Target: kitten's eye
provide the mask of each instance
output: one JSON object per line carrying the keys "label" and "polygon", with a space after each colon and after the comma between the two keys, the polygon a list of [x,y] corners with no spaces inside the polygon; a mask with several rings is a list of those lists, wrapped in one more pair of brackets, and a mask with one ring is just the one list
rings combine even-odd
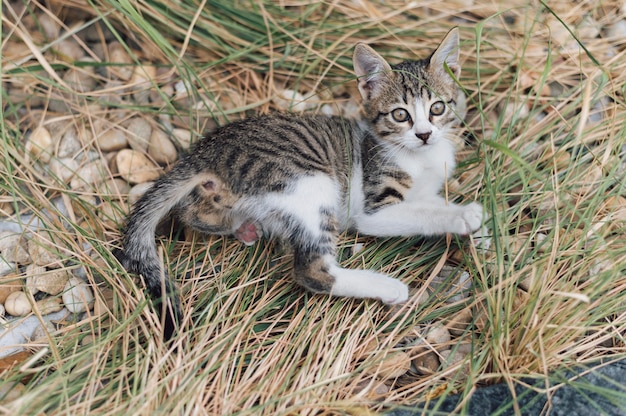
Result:
{"label": "kitten's eye", "polygon": [[430,109],[430,114],[434,116],[438,116],[443,114],[446,108],[445,104],[441,101],[438,101],[433,104],[432,105]]}
{"label": "kitten's eye", "polygon": [[408,112],[404,109],[400,108],[393,110],[391,114],[392,114],[393,119],[397,122],[404,122],[410,120],[410,116]]}

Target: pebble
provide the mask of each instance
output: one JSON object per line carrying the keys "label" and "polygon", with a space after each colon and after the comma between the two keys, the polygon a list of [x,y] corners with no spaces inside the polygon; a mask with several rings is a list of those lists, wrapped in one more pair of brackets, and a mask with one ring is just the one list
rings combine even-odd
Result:
{"label": "pebble", "polygon": [[469,365],[468,354],[460,351],[458,349],[454,350],[448,350],[440,352],[441,357],[442,367],[445,368],[451,367],[457,364],[467,360],[467,363],[459,368],[459,371],[464,375],[468,375],[469,371]]}
{"label": "pebble", "polygon": [[153,182],[145,182],[133,186],[130,190],[128,194],[128,203],[132,205],[137,202],[146,191],[152,187]]}
{"label": "pebble", "polygon": [[58,297],[46,297],[36,302],[36,306],[39,311],[42,315],[46,315],[52,313],[57,312],[63,309],[62,299]]}
{"label": "pebble", "polygon": [[440,364],[438,356],[436,352],[424,346],[415,348],[412,355],[416,355],[412,360],[413,365],[419,374],[427,376],[435,373],[439,367]]}
{"label": "pebble", "polygon": [[403,375],[410,370],[411,362],[409,355],[402,351],[391,353],[384,358],[375,369],[379,379],[386,380],[394,379]]}
{"label": "pebble", "polygon": [[375,400],[385,395],[389,392],[389,387],[385,385],[382,381],[376,380],[363,380],[357,384],[353,391],[353,394],[363,396],[369,399]]}
{"label": "pebble", "polygon": [[70,181],[70,185],[71,189],[76,190],[84,189],[103,181],[107,175],[107,169],[105,164],[101,159],[97,159],[82,165],[84,166],[79,167],[75,174]]}
{"label": "pebble", "polygon": [[3,282],[2,286],[1,284],[0,286],[0,303],[4,303],[10,294],[21,290],[21,284],[19,281],[15,280],[16,281],[8,282]]}
{"label": "pebble", "polygon": [[39,290],[37,287],[37,282],[38,276],[46,271],[45,267],[34,265],[36,264],[31,264],[26,267],[25,273],[26,277],[25,281],[26,291],[32,295],[38,294]]}
{"label": "pebble", "polygon": [[447,328],[451,335],[457,336],[461,336],[465,333],[472,322],[472,309],[468,307],[463,309],[457,313],[452,315],[446,323]]}
{"label": "pebble", "polygon": [[35,281],[35,287],[40,291],[52,295],[56,295],[62,292],[71,276],[71,275],[66,269],[55,269],[48,271],[45,270],[36,276]]}
{"label": "pebble", "polygon": [[7,313],[13,316],[24,316],[28,314],[32,311],[32,307],[29,298],[27,294],[21,291],[17,291],[10,294],[6,299],[4,303],[5,308]]}
{"label": "pebble", "polygon": [[23,245],[22,234],[14,233],[10,231],[2,231],[0,234],[0,253],[3,259],[8,263],[27,264],[31,263],[31,257],[24,247]]}
{"label": "pebble", "polygon": [[36,20],[42,29],[46,37],[49,41],[57,40],[59,36],[60,32],[60,25],[58,19],[51,16],[46,13],[38,13]]}
{"label": "pebble", "polygon": [[133,97],[136,102],[140,104],[148,104],[153,85],[153,81],[157,75],[156,67],[152,65],[138,65],[134,67],[131,79],[129,83],[133,92]]}
{"label": "pebble", "polygon": [[[28,252],[32,260],[36,265],[49,267],[50,268],[58,268],[63,266],[62,260],[56,253],[56,251],[53,247],[46,246],[53,243],[47,242],[35,234],[28,242]],[[51,252],[55,250],[55,253]]]}
{"label": "pebble", "polygon": [[99,187],[99,191],[101,195],[106,195],[113,198],[122,199],[129,193],[131,188],[129,184],[125,181],[119,178],[113,178],[106,181]]}
{"label": "pebble", "polygon": [[438,275],[434,278],[429,286],[429,290],[436,295],[444,299],[446,303],[454,303],[462,300],[468,297],[472,282],[469,273],[454,266],[444,265]]}
{"label": "pebble", "polygon": [[170,164],[177,160],[178,156],[176,149],[166,133],[156,127],[152,132],[148,149],[148,153],[157,163],[164,164]]}
{"label": "pebble", "polygon": [[108,69],[113,76],[125,81],[128,81],[132,76],[134,69],[132,65],[133,61],[123,45],[118,42],[112,42],[108,45],[109,61],[118,65],[110,65]]}
{"label": "pebble", "polygon": [[136,184],[155,180],[162,174],[162,170],[146,157],[143,153],[130,149],[123,149],[116,155],[116,162],[119,173],[125,180],[132,184]]}
{"label": "pebble", "polygon": [[91,288],[84,282],[76,277],[72,277],[68,281],[64,289],[62,296],[63,302],[65,306],[70,312],[75,313],[84,312],[91,308],[94,302],[93,294]]}
{"label": "pebble", "polygon": [[80,60],[85,57],[84,51],[77,42],[77,41],[71,38],[67,38],[59,42],[56,42],[53,49],[59,59],[69,63],[73,63]]}
{"label": "pebble", "polygon": [[11,273],[15,273],[15,272],[17,268],[15,263],[10,262],[6,260],[2,257],[0,255],[0,276],[4,276]]}
{"label": "pebble", "polygon": [[61,159],[52,157],[49,164],[50,172],[64,183],[69,184],[79,168],[79,163],[75,159],[71,158],[63,158]]}
{"label": "pebble", "polygon": [[128,141],[125,132],[116,128],[112,128],[105,131],[98,135],[97,140],[98,147],[104,152],[108,152],[115,151],[128,147]]}
{"label": "pebble", "polygon": [[[48,321],[44,321],[42,325],[38,325],[33,332],[31,338],[32,341],[46,341],[48,338],[48,334],[52,333],[56,331],[55,325]],[[45,312],[40,312],[43,314]]]}
{"label": "pebble", "polygon": [[0,403],[7,403],[19,399],[23,396],[26,391],[26,387],[23,383],[7,380],[0,380]]}
{"label": "pebble", "polygon": [[152,134],[152,127],[144,118],[138,117],[134,117],[126,123],[127,134],[126,136],[131,149],[144,153],[147,152]]}
{"label": "pebble", "polygon": [[70,126],[62,135],[60,138],[53,137],[53,139],[57,139],[58,145],[56,151],[56,156],[59,158],[75,157],[83,148],[83,143],[89,143],[91,139],[91,133],[82,127],[80,133],[74,126]]}
{"label": "pebble", "polygon": [[439,322],[429,328],[426,334],[425,338],[428,343],[434,346],[443,345],[448,344],[451,340],[451,335],[449,331],[443,324],[444,323]]}
{"label": "pebble", "polygon": [[178,146],[184,150],[188,150],[190,148],[192,140],[192,135],[190,131],[186,129],[178,128],[174,128],[171,132],[174,141]]}
{"label": "pebble", "polygon": [[[280,91],[271,99],[277,107],[282,110],[296,112],[300,112],[304,111],[310,107],[310,103],[308,103],[304,96],[298,92],[290,89],[287,89]],[[314,105],[318,104],[316,102]]]}
{"label": "pebble", "polygon": [[84,66],[80,67],[73,67],[67,70],[63,76],[63,80],[75,91],[79,93],[88,93],[93,91],[96,86],[96,75],[93,66]]}
{"label": "pebble", "polygon": [[25,146],[26,152],[35,159],[45,163],[49,162],[53,153],[54,144],[49,131],[44,127],[41,126],[34,129],[31,133]]}

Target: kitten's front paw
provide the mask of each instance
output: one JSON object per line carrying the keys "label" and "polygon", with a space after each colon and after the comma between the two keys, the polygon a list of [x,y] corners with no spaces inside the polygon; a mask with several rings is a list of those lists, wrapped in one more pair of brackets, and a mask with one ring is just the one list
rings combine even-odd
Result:
{"label": "kitten's front paw", "polygon": [[392,278],[388,278],[385,282],[385,286],[380,288],[379,296],[376,297],[382,302],[388,305],[394,305],[404,303],[409,299],[409,293],[408,286],[400,281],[396,279]]}
{"label": "kitten's front paw", "polygon": [[461,235],[468,235],[474,231],[478,230],[481,226],[483,221],[483,209],[481,205],[475,202],[474,202],[462,207],[461,215],[459,219],[461,221],[457,221],[458,229],[457,233]]}

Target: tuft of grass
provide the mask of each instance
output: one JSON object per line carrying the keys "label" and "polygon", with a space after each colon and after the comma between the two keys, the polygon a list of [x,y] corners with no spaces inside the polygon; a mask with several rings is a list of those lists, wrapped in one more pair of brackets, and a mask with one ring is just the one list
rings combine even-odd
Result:
{"label": "tuft of grass", "polygon": [[[32,358],[2,371],[0,385],[22,380],[28,387],[17,400],[2,402],[3,410],[16,414],[155,414],[331,414],[381,411],[428,401],[436,403],[454,392],[469,395],[475,388],[498,382],[524,386],[529,378],[541,381],[546,396],[565,383],[580,383],[575,377],[563,380],[558,369],[596,366],[623,357],[626,320],[626,208],[618,201],[626,195],[624,175],[626,136],[626,54],[622,40],[608,37],[609,27],[624,18],[621,2],[534,2],[519,0],[502,4],[407,2],[305,2],[75,0],[40,3],[3,2],[2,57],[0,200],[3,218],[35,218],[45,225],[44,237],[55,245],[70,267],[82,267],[103,308],[76,322],[64,322],[43,341],[27,345]],[[35,126],[68,126],[93,133],[80,136],[84,147],[106,158],[93,137],[103,123],[121,125],[135,115],[150,117],[163,128],[187,128],[197,137],[206,129],[232,119],[275,109],[273,98],[285,89],[300,91],[315,112],[322,104],[341,106],[353,103],[352,46],[359,41],[368,41],[392,61],[425,56],[454,24],[462,33],[463,86],[468,94],[469,112],[461,132],[467,143],[460,152],[457,180],[449,182],[448,197],[461,201],[478,200],[486,207],[491,246],[487,251],[457,238],[375,239],[347,234],[340,240],[344,266],[378,269],[407,281],[416,292],[407,305],[392,311],[375,302],[328,298],[304,292],[290,280],[290,255],[278,242],[262,242],[249,249],[228,238],[189,236],[182,240],[176,227],[158,241],[163,262],[178,279],[184,299],[184,332],[169,351],[155,336],[160,327],[138,282],[123,271],[110,252],[117,246],[128,205],[125,192],[99,184],[76,191],[25,155],[25,139]],[[386,382],[389,392],[375,396],[362,389],[377,382],[380,364],[396,352],[416,355],[412,343],[435,322],[449,320],[466,307],[472,309],[474,322],[456,342],[470,342],[472,354],[463,361],[425,376],[412,373]],[[469,272],[473,285],[469,298],[454,301],[442,290],[420,299],[445,263]],[[147,85],[107,83],[109,72],[156,65],[157,71]],[[98,89],[82,92],[59,75],[71,70],[94,71]],[[100,57],[98,49],[117,40],[132,59],[124,64]],[[88,58],[73,61],[65,55],[64,40],[77,44]],[[54,19],[62,29],[60,37],[47,38],[44,19]],[[143,89],[162,99],[136,103],[133,94]],[[188,95],[170,100],[174,85],[185,85]],[[605,393],[610,400],[625,399],[624,389]],[[85,44],[80,33],[91,29],[95,40]],[[115,170],[103,165],[105,178],[116,178]],[[599,34],[589,36],[589,22],[598,25]],[[363,250],[353,254],[355,244],[363,244]],[[33,22],[40,31],[25,30]]]}

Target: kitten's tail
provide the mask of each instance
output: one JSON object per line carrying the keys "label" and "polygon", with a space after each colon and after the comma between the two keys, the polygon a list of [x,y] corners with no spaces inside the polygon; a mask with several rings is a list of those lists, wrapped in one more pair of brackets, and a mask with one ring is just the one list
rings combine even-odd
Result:
{"label": "kitten's tail", "polygon": [[116,255],[121,263],[128,271],[142,276],[150,296],[155,303],[155,308],[164,321],[164,338],[169,340],[175,331],[181,317],[181,311],[180,302],[175,283],[169,278],[159,259],[155,242],[155,230],[160,221],[187,195],[199,184],[206,180],[203,174],[183,159],[169,172],[157,180],[153,186],[137,201],[127,222],[123,246],[123,251],[118,251]]}

